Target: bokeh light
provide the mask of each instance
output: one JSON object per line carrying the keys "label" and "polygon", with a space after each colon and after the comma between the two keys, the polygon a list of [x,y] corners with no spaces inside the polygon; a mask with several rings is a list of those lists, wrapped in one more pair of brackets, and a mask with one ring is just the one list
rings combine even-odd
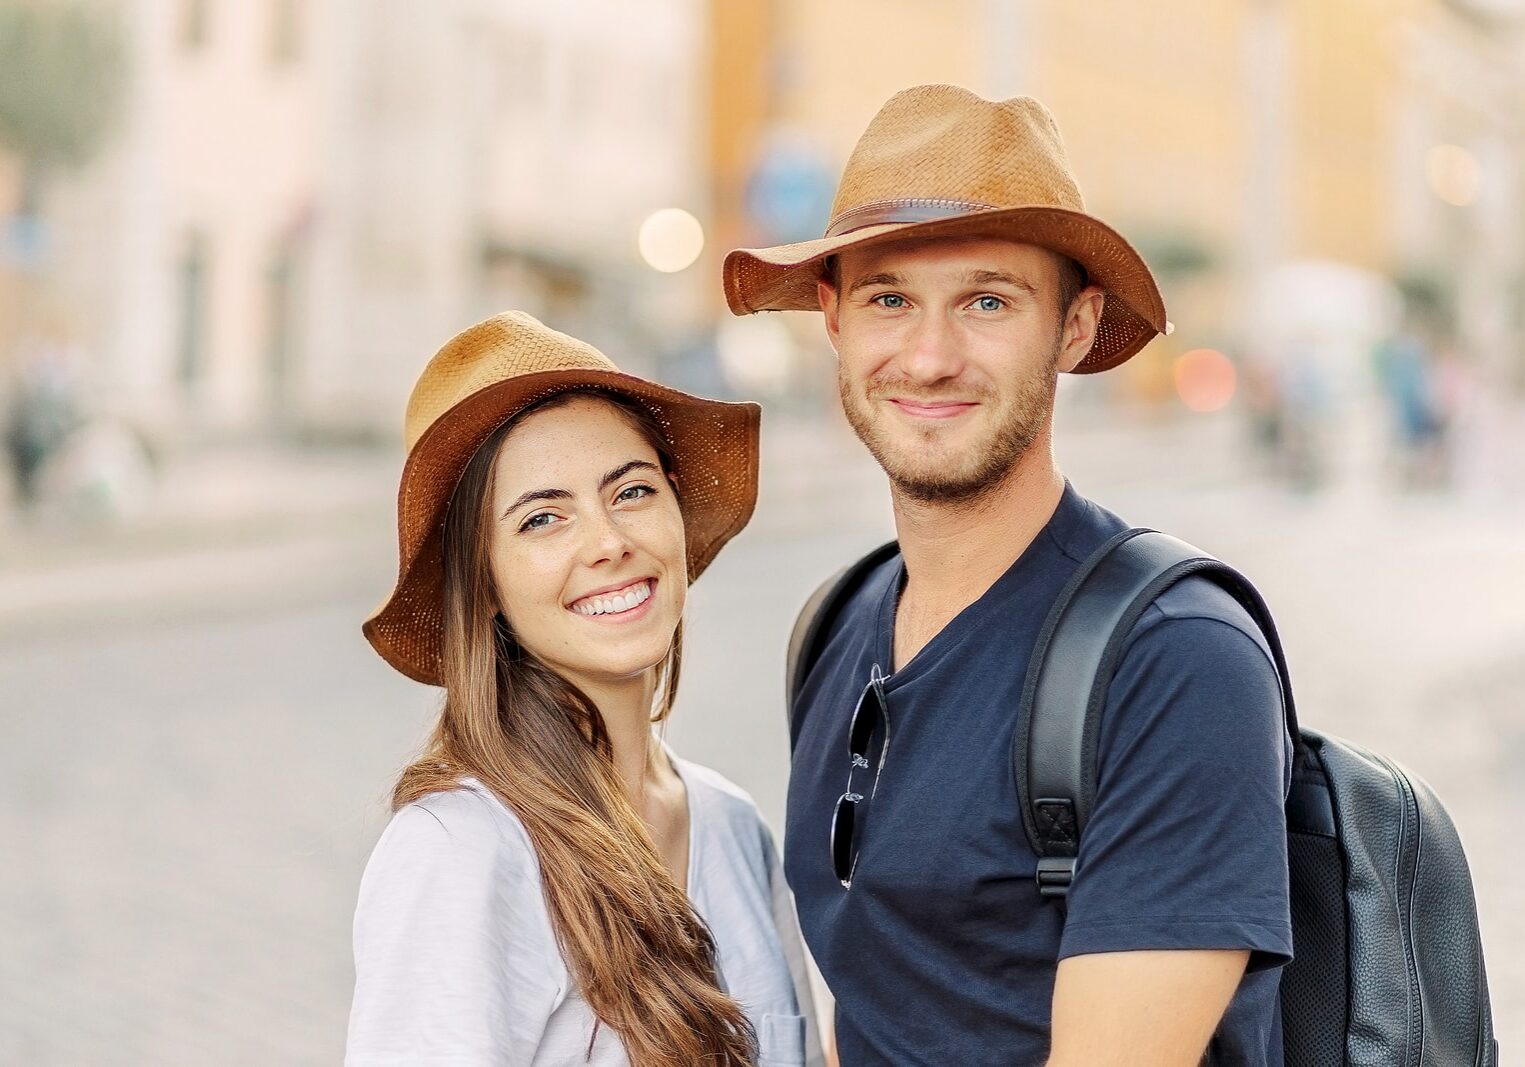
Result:
{"label": "bokeh light", "polygon": [[639,250],[644,261],[655,270],[665,273],[676,273],[692,265],[698,258],[704,246],[704,234],[702,226],[694,215],[680,208],[664,208],[653,213],[641,224],[638,240]]}
{"label": "bokeh light", "polygon": [[1176,391],[1184,405],[1193,412],[1208,413],[1221,410],[1229,404],[1235,393],[1237,385],[1237,374],[1233,363],[1221,352],[1206,347],[1185,352],[1175,361],[1174,376]]}
{"label": "bokeh light", "polygon": [[1426,158],[1426,172],[1431,188],[1440,199],[1455,206],[1468,206],[1476,200],[1481,188],[1481,168],[1475,156],[1464,148],[1453,144],[1441,144],[1430,149]]}

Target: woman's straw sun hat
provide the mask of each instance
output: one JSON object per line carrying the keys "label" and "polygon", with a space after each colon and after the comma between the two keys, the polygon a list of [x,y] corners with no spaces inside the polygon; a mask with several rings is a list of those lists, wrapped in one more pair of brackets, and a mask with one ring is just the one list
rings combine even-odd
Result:
{"label": "woman's straw sun hat", "polygon": [[442,585],[441,537],[448,503],[469,460],[491,433],[533,402],[573,389],[591,388],[635,399],[658,421],[671,447],[686,533],[689,580],[697,578],[727,541],[746,525],[754,509],[757,487],[760,408],[753,403],[727,403],[695,397],[619,371],[607,357],[589,345],[551,329],[523,312],[505,312],[467,329],[449,341],[429,362],[411,393],[405,420],[407,455],[398,495],[399,569],[395,589],[363,626],[366,638],[386,661],[410,678],[429,684],[442,685]]}
{"label": "woman's straw sun hat", "polygon": [[1122,363],[1158,334],[1170,332],[1162,299],[1147,264],[1122,236],[1086,211],[1053,118],[1040,102],[1024,96],[993,103],[954,85],[925,85],[904,90],[890,99],[869,124],[845,166],[825,235],[820,239],[767,248],[734,250],[724,263],[724,287],[729,307],[737,316],[765,310],[819,310],[816,288],[825,258],[850,247],[929,237],[1004,237],[1049,248],[1076,260],[1107,294],[1093,349],[1075,370],[1080,373],[1101,371]]}

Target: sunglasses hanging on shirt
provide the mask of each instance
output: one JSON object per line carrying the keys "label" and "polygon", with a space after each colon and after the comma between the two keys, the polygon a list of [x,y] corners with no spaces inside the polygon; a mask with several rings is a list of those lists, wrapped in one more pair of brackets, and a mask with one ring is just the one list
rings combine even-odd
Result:
{"label": "sunglasses hanging on shirt", "polygon": [[[883,687],[886,680],[878,664],[874,664],[868,681],[854,711],[848,734],[850,764],[847,788],[837,802],[831,824],[830,843],[833,870],[842,886],[850,889],[857,861],[861,837],[866,818],[867,804],[874,796],[887,754],[889,739],[889,714]],[[883,738],[866,796],[854,789],[855,775],[860,771],[867,772],[870,766],[870,750],[875,735]]]}

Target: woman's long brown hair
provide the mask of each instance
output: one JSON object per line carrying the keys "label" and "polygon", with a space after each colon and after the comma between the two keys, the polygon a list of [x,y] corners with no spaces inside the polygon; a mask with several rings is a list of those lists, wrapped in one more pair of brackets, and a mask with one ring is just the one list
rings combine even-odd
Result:
{"label": "woman's long brown hair", "polygon": [[[501,443],[520,418],[590,392],[562,393],[525,410],[491,436],[468,463],[452,498],[443,533],[445,706],[421,757],[403,772],[392,795],[394,809],[474,777],[519,817],[535,849],[551,921],[569,971],[598,1020],[619,1035],[632,1067],[743,1066],[756,1060],[755,1033],[741,1009],[717,985],[717,952],[712,935],[667,871],[637,811],[625,796],[614,765],[610,740],[599,710],[582,692],[523,648],[501,615],[489,568],[494,469]],[[636,402],[592,392],[621,411],[657,451],[665,471],[672,470],[671,452],[656,421]],[[666,717],[675,695],[681,655],[681,624],[661,669],[653,722]]]}

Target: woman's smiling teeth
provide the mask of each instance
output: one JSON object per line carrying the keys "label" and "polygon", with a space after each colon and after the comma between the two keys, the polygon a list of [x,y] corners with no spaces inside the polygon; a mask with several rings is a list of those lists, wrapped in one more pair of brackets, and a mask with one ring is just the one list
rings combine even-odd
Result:
{"label": "woman's smiling teeth", "polygon": [[634,608],[645,602],[652,594],[653,580],[647,579],[612,593],[586,597],[573,603],[570,607],[572,611],[587,617],[625,612]]}

